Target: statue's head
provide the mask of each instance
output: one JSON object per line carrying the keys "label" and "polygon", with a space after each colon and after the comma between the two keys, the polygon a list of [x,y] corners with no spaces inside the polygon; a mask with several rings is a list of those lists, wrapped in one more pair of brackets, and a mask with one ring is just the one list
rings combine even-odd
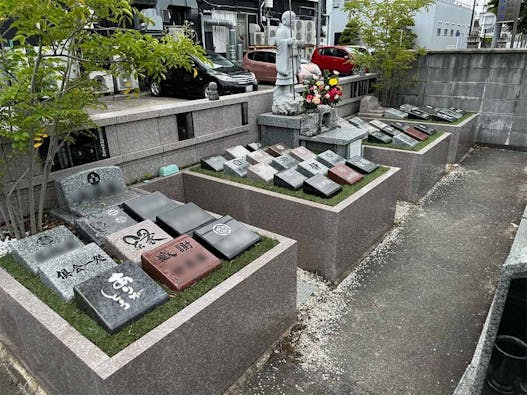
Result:
{"label": "statue's head", "polygon": [[293,26],[293,22],[296,18],[296,14],[294,12],[290,11],[287,11],[282,14],[282,18],[281,19],[283,24],[289,27]]}

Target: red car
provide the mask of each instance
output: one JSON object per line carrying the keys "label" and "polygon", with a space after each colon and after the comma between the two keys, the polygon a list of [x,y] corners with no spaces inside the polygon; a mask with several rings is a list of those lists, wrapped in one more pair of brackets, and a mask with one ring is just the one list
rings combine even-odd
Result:
{"label": "red car", "polygon": [[356,53],[357,49],[352,47],[338,46],[325,46],[316,48],[313,53],[311,61],[318,65],[321,70],[337,71],[341,74],[346,75],[352,74],[354,66],[353,61],[353,55]]}

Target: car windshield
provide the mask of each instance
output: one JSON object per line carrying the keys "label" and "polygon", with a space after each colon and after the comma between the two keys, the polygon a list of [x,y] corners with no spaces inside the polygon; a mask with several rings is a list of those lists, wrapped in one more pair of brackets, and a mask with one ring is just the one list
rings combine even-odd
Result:
{"label": "car windshield", "polygon": [[201,64],[207,69],[212,70],[216,70],[236,67],[234,64],[224,57],[215,53],[207,52],[205,56],[212,63],[204,62]]}

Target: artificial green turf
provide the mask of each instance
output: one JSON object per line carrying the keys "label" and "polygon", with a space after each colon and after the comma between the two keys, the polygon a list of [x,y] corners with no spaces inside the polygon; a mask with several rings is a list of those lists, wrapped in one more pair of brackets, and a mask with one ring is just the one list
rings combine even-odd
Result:
{"label": "artificial green turf", "polygon": [[419,151],[435,141],[445,133],[443,132],[438,132],[427,139],[418,143],[415,147],[400,147],[393,144],[392,143],[388,144],[377,143],[369,142],[366,140],[363,141],[363,145],[397,149],[411,151]]}
{"label": "artificial green turf", "polygon": [[229,176],[222,172],[217,172],[204,169],[198,165],[189,169],[191,171],[247,185],[303,199],[319,203],[330,206],[335,206],[368,184],[388,171],[390,168],[381,166],[373,172],[365,175],[363,179],[354,185],[342,185],[343,189],[339,194],[328,199],[304,193],[303,190],[295,191],[262,182],[253,181],[246,178],[242,178]]}
{"label": "artificial green turf", "polygon": [[84,313],[73,303],[67,303],[54,293],[41,282],[38,276],[32,274],[17,264],[11,256],[0,257],[0,266],[25,287],[61,316],[71,325],[109,356],[113,356],[144,335],[171,317],[216,286],[277,245],[279,241],[262,236],[262,241],[231,261],[222,261],[222,266],[197,283],[182,292],[175,292],[162,285],[169,294],[170,300],[156,308],[137,321],[130,323],[117,333],[111,335],[105,329]]}

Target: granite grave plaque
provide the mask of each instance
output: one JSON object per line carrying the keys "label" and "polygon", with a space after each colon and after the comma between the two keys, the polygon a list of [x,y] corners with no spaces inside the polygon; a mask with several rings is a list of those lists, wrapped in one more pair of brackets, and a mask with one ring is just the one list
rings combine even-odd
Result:
{"label": "granite grave plaque", "polygon": [[328,174],[328,178],[337,183],[343,185],[352,185],[363,179],[363,175],[347,166],[344,162],[338,165],[329,169]]}
{"label": "granite grave plaque", "polygon": [[74,287],[75,300],[78,307],[94,319],[110,333],[116,333],[129,323],[138,319],[148,312],[165,302],[169,299],[168,294],[137,265],[130,262],[126,262],[97,275]]}
{"label": "granite grave plaque", "polygon": [[293,190],[298,190],[302,188],[303,182],[307,179],[304,175],[300,173],[295,169],[289,169],[276,174],[275,173],[274,180],[274,185],[288,189]]}
{"label": "granite grave plaque", "polygon": [[214,155],[203,159],[201,159],[200,163],[202,168],[208,170],[219,172],[223,171],[224,165],[224,164],[227,160],[222,156],[218,155]]}
{"label": "granite grave plaque", "polygon": [[338,165],[342,163],[345,163],[345,159],[341,156],[330,150],[326,150],[317,156],[317,160],[321,163],[328,168],[330,168]]}
{"label": "granite grave plaque", "polygon": [[377,120],[374,120],[370,121],[370,125],[371,124],[382,131],[384,133],[392,137],[399,133],[396,129],[389,125],[381,121]]}
{"label": "granite grave plaque", "polygon": [[117,206],[113,206],[106,209],[94,212],[84,217],[80,218],[75,221],[76,228],[81,238],[89,242],[94,242],[100,246],[104,246],[105,236],[109,234],[113,233],[133,225],[137,222],[133,219],[120,208]]}
{"label": "granite grave plaque", "polygon": [[172,237],[151,221],[147,220],[107,236],[106,237],[105,247],[111,255],[116,257],[124,261],[128,260],[137,264],[141,263],[141,254],[171,240]]}
{"label": "granite grave plaque", "polygon": [[244,178],[247,176],[247,168],[251,165],[244,159],[237,158],[239,159],[235,159],[227,161],[224,166],[224,173],[230,176]]}
{"label": "granite grave plaque", "polygon": [[39,266],[39,275],[43,284],[50,288],[63,299],[68,302],[72,301],[74,296],[73,287],[117,265],[101,248],[94,243],[90,243],[67,254],[62,255],[47,262]]}
{"label": "granite grave plaque", "polygon": [[339,193],[342,189],[341,185],[333,181],[327,177],[321,174],[318,174],[304,181],[303,190],[306,193],[314,195],[325,198],[329,198],[334,196]]}
{"label": "granite grave plaque", "polygon": [[254,181],[258,182],[271,183],[273,182],[274,176],[278,171],[274,168],[267,164],[263,163],[258,163],[260,164],[253,165],[247,168],[247,178]]}
{"label": "granite grave plaque", "polygon": [[346,161],[346,165],[359,172],[363,174],[369,174],[376,170],[376,169],[380,166],[360,156],[355,156]]}
{"label": "granite grave plaque", "polygon": [[240,145],[239,145],[225,149],[225,157],[229,160],[235,159],[239,158],[244,159],[247,157],[245,156],[251,152],[244,147]]}
{"label": "granite grave plaque", "polygon": [[183,235],[146,253],[142,257],[142,267],[151,277],[161,282],[171,289],[177,291],[182,291],[203,278],[213,271],[221,266],[221,261],[190,236]]}
{"label": "granite grave plaque", "polygon": [[373,132],[378,130],[378,128],[364,120],[358,117],[354,117],[347,121],[354,126],[355,126],[368,132]]}
{"label": "granite grave plaque", "polygon": [[300,146],[293,149],[289,152],[289,155],[299,162],[300,162],[311,159],[316,157],[316,154],[310,150],[303,146]]}
{"label": "granite grave plaque", "polygon": [[430,126],[422,124],[419,124],[415,126],[415,129],[419,130],[421,132],[426,134],[430,136],[436,134],[437,132],[438,131]]}
{"label": "granite grave plaque", "polygon": [[412,148],[416,146],[416,145],[420,142],[415,139],[409,136],[404,133],[399,133],[398,135],[394,136],[392,142],[394,146],[404,148]]}
{"label": "granite grave plaque", "polygon": [[252,165],[254,165],[260,163],[270,164],[274,157],[270,155],[266,152],[262,150],[258,150],[258,151],[251,152],[245,157],[246,161]]}
{"label": "granite grave plaque", "polygon": [[181,204],[169,198],[159,191],[157,191],[125,202],[123,205],[124,210],[134,218],[139,221],[149,220],[154,221],[156,220],[156,216],[166,211],[180,206]]}
{"label": "granite grave plaque", "polygon": [[292,168],[296,168],[299,162],[295,159],[292,157],[288,155],[284,155],[274,158],[271,164],[272,167],[279,171],[283,171]]}
{"label": "granite grave plaque", "polygon": [[453,122],[457,119],[445,113],[442,113],[440,108],[428,105],[424,105],[421,109],[423,111],[429,113],[432,117],[441,121],[452,122]]}
{"label": "granite grave plaque", "polygon": [[445,114],[450,117],[454,119],[454,120],[458,120],[462,118],[463,116],[463,114],[453,111],[448,108],[441,108],[438,112],[442,114]]}
{"label": "granite grave plaque", "polygon": [[400,106],[401,110],[409,114],[411,117],[426,120],[430,119],[430,114],[424,111],[422,111],[417,107],[412,105],[406,104],[404,104]]}
{"label": "granite grave plaque", "polygon": [[393,108],[389,108],[385,110],[383,115],[385,118],[398,119],[404,119],[408,118],[408,114],[400,110]]}
{"label": "granite grave plaque", "polygon": [[376,131],[374,132],[370,132],[368,136],[368,141],[373,143],[386,144],[390,144],[392,141],[392,137],[389,136],[380,131]]}
{"label": "granite grave plaque", "polygon": [[164,212],[157,216],[157,224],[170,235],[174,236],[178,236],[183,234],[187,234],[191,235],[195,229],[215,220],[215,217],[195,204],[191,202],[178,207]]}
{"label": "granite grave plaque", "polygon": [[404,131],[410,127],[406,124],[401,122],[391,122],[391,126],[398,130],[402,132],[406,132]]}
{"label": "granite grave plaque", "polygon": [[413,127],[409,127],[403,132],[406,134],[415,139],[419,141],[423,141],[427,139],[428,139],[429,136],[426,134],[422,132],[421,132]]}
{"label": "granite grave plaque", "polygon": [[467,112],[462,109],[454,107],[448,107],[448,111],[449,110],[458,114],[462,115],[462,116],[466,114],[466,113]]}
{"label": "granite grave plaque", "polygon": [[282,143],[278,143],[267,147],[267,152],[274,157],[276,157],[287,154],[290,150],[289,149],[286,145]]}
{"label": "granite grave plaque", "polygon": [[11,246],[13,256],[16,261],[26,269],[34,274],[38,274],[38,267],[46,262],[59,256],[70,252],[78,248],[83,247],[83,243],[69,230],[62,225],[57,227],[50,229],[29,237],[13,242]]}
{"label": "granite grave plaque", "polygon": [[261,149],[262,147],[261,143],[253,142],[255,143],[251,143],[246,146],[247,150],[251,152],[257,151]]}
{"label": "granite grave plaque", "polygon": [[327,174],[328,168],[321,163],[315,158],[298,163],[297,170],[302,174],[308,178],[312,177],[319,174],[323,175]]}
{"label": "granite grave plaque", "polygon": [[230,216],[225,216],[220,219],[204,226],[195,231],[194,238],[200,243],[217,255],[230,260],[242,253],[255,244],[261,241],[261,237]]}

